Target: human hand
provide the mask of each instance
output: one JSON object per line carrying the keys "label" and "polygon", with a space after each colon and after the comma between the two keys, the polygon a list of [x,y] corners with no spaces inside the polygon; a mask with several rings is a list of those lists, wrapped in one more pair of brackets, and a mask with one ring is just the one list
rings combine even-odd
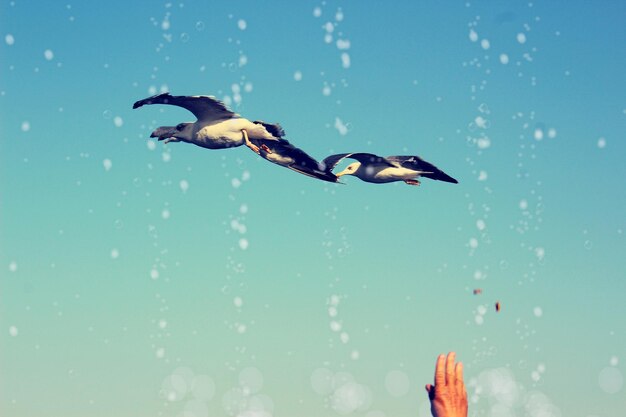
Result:
{"label": "human hand", "polygon": [[449,352],[447,357],[442,354],[438,356],[436,365],[435,376],[435,385],[427,384],[425,389],[428,393],[431,404],[431,412],[434,417],[467,417],[468,409],[467,395],[463,381],[463,366],[461,362],[455,364],[455,352]]}

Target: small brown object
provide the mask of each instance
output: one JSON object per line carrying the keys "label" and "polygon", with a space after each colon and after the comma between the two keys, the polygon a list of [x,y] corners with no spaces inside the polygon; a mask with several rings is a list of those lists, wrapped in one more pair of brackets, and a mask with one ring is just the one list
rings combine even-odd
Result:
{"label": "small brown object", "polygon": [[476,289],[474,289],[473,292],[474,295],[478,295],[482,293],[482,289],[478,288]]}
{"label": "small brown object", "polygon": [[499,301],[498,300],[495,304],[495,308],[496,312],[499,312],[501,308],[501,305]]}

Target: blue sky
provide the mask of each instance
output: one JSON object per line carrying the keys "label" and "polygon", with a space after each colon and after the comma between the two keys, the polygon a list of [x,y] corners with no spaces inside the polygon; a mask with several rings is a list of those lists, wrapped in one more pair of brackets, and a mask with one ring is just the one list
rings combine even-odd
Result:
{"label": "blue sky", "polygon": [[[0,373],[0,413],[4,416],[58,415],[259,416],[426,416],[428,411],[423,385],[430,381],[437,353],[454,349],[465,364],[471,416],[616,416],[626,405],[623,385],[626,338],[624,331],[624,248],[626,102],[624,4],[615,1],[596,7],[588,2],[422,2],[370,3],[339,1],[313,2],[177,2],[31,3],[0,1]],[[424,179],[420,188],[400,184],[374,185],[346,176],[344,186],[319,182],[264,161],[243,147],[215,152],[185,144],[158,144],[148,138],[154,128],[194,119],[186,110],[154,105],[132,111],[132,102],[163,90],[178,95],[210,94],[222,99],[245,117],[283,124],[289,140],[317,158],[340,152],[420,155],[459,180],[458,186]]]}

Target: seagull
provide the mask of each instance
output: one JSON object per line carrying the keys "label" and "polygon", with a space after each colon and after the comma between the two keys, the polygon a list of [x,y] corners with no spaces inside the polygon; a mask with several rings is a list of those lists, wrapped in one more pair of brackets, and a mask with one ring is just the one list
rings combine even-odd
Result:
{"label": "seagull", "polygon": [[276,141],[285,134],[280,124],[271,124],[258,121],[252,122],[231,111],[223,102],[211,96],[173,96],[168,93],[162,93],[138,101],[133,104],[133,109],[152,104],[163,104],[179,106],[188,110],[198,119],[194,122],[180,123],[175,126],[163,126],[156,129],[150,136],[169,142],[185,142],[211,149],[222,149],[240,146],[244,144],[256,153],[260,153],[259,147],[252,143],[250,139]]}
{"label": "seagull", "polygon": [[377,183],[385,183],[399,181],[404,181],[407,185],[420,186],[420,181],[416,179],[421,176],[432,179],[453,183],[458,183],[457,180],[449,176],[435,166],[417,156],[393,156],[383,157],[368,153],[343,153],[329,156],[322,161],[323,168],[328,171],[332,171],[341,160],[348,158],[358,160],[349,165],[342,171],[336,174],[337,178],[346,175],[353,175],[366,182]]}
{"label": "seagull", "polygon": [[305,175],[325,181],[336,183],[338,182],[338,177],[329,170],[325,169],[325,166],[316,160],[301,149],[294,146],[287,140],[280,138],[279,140],[251,139],[252,142],[259,147],[260,151],[259,155],[263,158],[271,162]]}

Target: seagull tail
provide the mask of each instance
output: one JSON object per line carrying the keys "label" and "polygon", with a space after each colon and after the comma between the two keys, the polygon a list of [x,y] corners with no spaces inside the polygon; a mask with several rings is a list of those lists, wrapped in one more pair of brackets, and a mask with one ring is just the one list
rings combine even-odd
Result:
{"label": "seagull tail", "polygon": [[263,125],[266,130],[273,136],[277,138],[281,138],[285,136],[285,133],[282,127],[278,123],[274,124],[266,123],[262,121],[255,121],[253,123],[255,124],[259,124]]}

